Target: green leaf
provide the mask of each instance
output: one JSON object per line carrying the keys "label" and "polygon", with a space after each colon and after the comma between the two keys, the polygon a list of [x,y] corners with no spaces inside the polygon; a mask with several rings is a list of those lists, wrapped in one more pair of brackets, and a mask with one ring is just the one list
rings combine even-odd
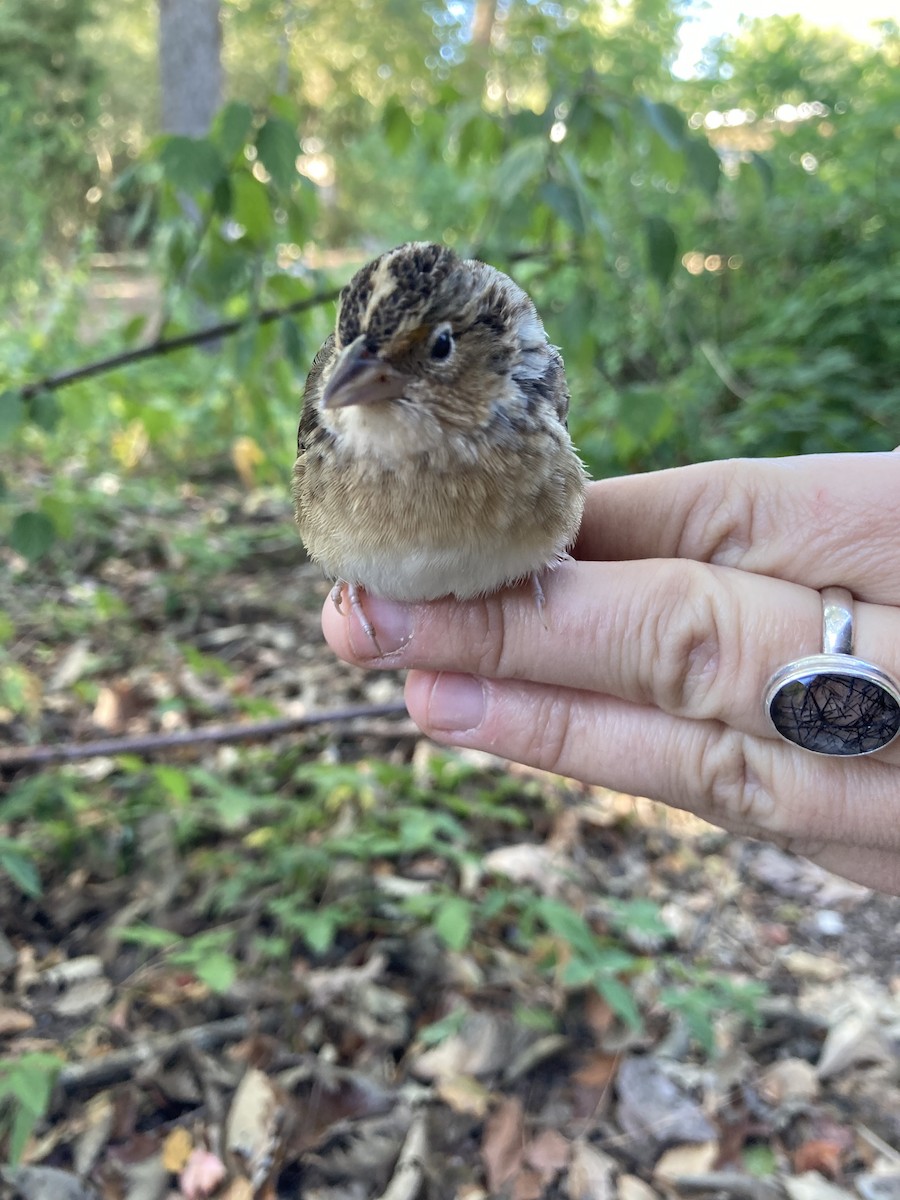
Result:
{"label": "green leaf", "polygon": [[651,101],[642,97],[640,101],[640,107],[650,126],[667,145],[673,150],[682,150],[685,146],[686,140],[686,125],[684,117],[678,110],[668,103]]}
{"label": "green leaf", "polygon": [[437,933],[451,950],[462,951],[470,941],[472,922],[472,912],[470,902],[462,897],[453,895],[442,902],[435,913],[434,926]]}
{"label": "green leaf", "polygon": [[663,288],[667,285],[675,265],[678,247],[675,233],[668,221],[656,214],[645,218],[643,222],[649,269],[652,275]]}
{"label": "green leaf", "polygon": [[212,202],[215,213],[223,217],[228,217],[231,213],[233,198],[232,179],[227,175],[223,175],[216,183],[212,190]]}
{"label": "green leaf", "polygon": [[58,423],[61,413],[59,403],[54,393],[50,391],[44,390],[37,393],[29,400],[29,415],[32,422],[40,428],[48,432],[52,431]]}
{"label": "green leaf", "polygon": [[232,985],[237,974],[237,967],[233,958],[224,951],[214,950],[205,955],[194,964],[194,969],[197,977],[213,991],[219,993],[225,992]]}
{"label": "green leaf", "polygon": [[316,912],[303,913],[302,928],[302,935],[308,946],[315,953],[324,953],[330,949],[333,944],[335,934],[338,924],[338,914],[332,910],[327,908]]}
{"label": "green leaf", "polygon": [[768,1145],[757,1144],[746,1146],[741,1152],[740,1156],[745,1172],[759,1179],[771,1179],[775,1174],[778,1168],[778,1163],[774,1150]]}
{"label": "green leaf", "polygon": [[157,783],[164,793],[167,800],[171,799],[179,806],[186,806],[191,799],[191,786],[187,774],[182,769],[164,764],[160,764],[153,767],[153,774]]}
{"label": "green leaf", "polygon": [[296,160],[301,151],[295,128],[289,123],[281,118],[270,116],[257,133],[256,146],[260,160],[271,176],[277,187],[287,192],[297,179]]}
{"label": "green leaf", "polygon": [[464,1025],[468,1015],[468,1010],[461,1005],[437,1021],[423,1027],[417,1032],[417,1039],[423,1046],[432,1046],[437,1045],[460,1032]]}
{"label": "green leaf", "polygon": [[32,858],[16,843],[9,839],[0,839],[0,867],[27,896],[38,897],[42,891],[40,877]]}
{"label": "green leaf", "polygon": [[763,185],[765,194],[769,196],[774,192],[775,184],[775,178],[773,169],[768,159],[762,155],[755,151],[751,151],[750,158],[750,164],[756,172]]}
{"label": "green leaf", "polygon": [[180,937],[171,931],[148,925],[135,925],[120,928],[116,935],[118,940],[154,948],[168,948],[180,942]]}
{"label": "green leaf", "polygon": [[664,386],[633,384],[623,391],[623,402],[617,420],[617,428],[629,432],[636,447],[647,447],[655,445],[661,436],[667,433],[672,422],[671,399]]}
{"label": "green leaf", "polygon": [[493,162],[500,153],[503,143],[503,131],[498,122],[479,109],[459,127],[457,139],[457,161],[460,166],[467,166],[472,159]]}
{"label": "green leaf", "polygon": [[40,505],[40,510],[51,522],[57,535],[64,538],[70,538],[74,532],[76,516],[76,508],[68,499],[57,495],[50,494],[42,498]]}
{"label": "green leaf", "polygon": [[268,191],[264,185],[247,172],[241,172],[233,177],[232,183],[233,193],[232,217],[244,228],[247,239],[258,245],[265,243],[269,237],[274,226]]}
{"label": "green leaf", "polygon": [[627,986],[614,976],[599,976],[596,982],[597,990],[610,1006],[614,1012],[618,1015],[633,1029],[639,1029],[642,1025],[641,1017],[631,992]]}
{"label": "green leaf", "polygon": [[27,511],[19,514],[14,521],[10,534],[10,545],[18,553],[30,561],[35,561],[45,554],[55,540],[56,530],[51,520],[43,512]]}
{"label": "green leaf", "polygon": [[7,440],[18,429],[22,422],[25,414],[25,406],[20,393],[10,389],[0,395],[0,442]]}
{"label": "green leaf", "polygon": [[46,1113],[56,1078],[63,1064],[57,1056],[36,1053],[26,1054],[16,1060],[0,1061],[0,1100],[4,1101],[2,1119],[9,1132],[7,1150],[8,1160],[15,1164],[20,1160],[28,1140],[37,1122]]}
{"label": "green leaf", "polygon": [[208,139],[175,135],[166,140],[160,152],[160,160],[167,179],[173,187],[189,192],[211,192],[224,172],[224,165],[217,149]]}
{"label": "green leaf", "polygon": [[144,315],[139,315],[132,318],[119,328],[119,335],[125,344],[131,344],[137,341],[142,334],[147,323],[147,317]]}
{"label": "green leaf", "polygon": [[396,154],[401,154],[408,146],[414,135],[414,126],[404,105],[396,97],[391,97],[386,103],[382,117],[382,126],[388,147]]}
{"label": "green leaf", "polygon": [[231,101],[222,108],[215,119],[212,130],[212,137],[220,149],[226,161],[232,160],[245,143],[253,121],[253,111],[249,105],[241,101]]}
{"label": "green leaf", "polygon": [[585,224],[577,192],[574,187],[560,184],[552,181],[547,181],[541,185],[539,192],[540,199],[553,211],[555,215],[572,229],[576,234],[581,235],[585,230]]}
{"label": "green leaf", "polygon": [[536,906],[538,916],[549,931],[562,937],[577,953],[579,957],[592,962],[599,948],[598,939],[580,914],[576,913],[572,908],[561,902],[543,898]]}
{"label": "green leaf", "polygon": [[518,142],[505,154],[495,170],[495,188],[501,203],[507,206],[517,199],[522,191],[545,173],[549,142],[545,137],[531,137]]}
{"label": "green leaf", "polygon": [[684,150],[691,176],[701,189],[711,198],[715,196],[719,186],[721,175],[721,165],[719,155],[706,139],[694,137],[686,143]]}
{"label": "green leaf", "polygon": [[269,95],[266,102],[268,110],[274,115],[281,118],[294,128],[298,127],[301,122],[301,109],[297,102],[289,96],[276,92]]}

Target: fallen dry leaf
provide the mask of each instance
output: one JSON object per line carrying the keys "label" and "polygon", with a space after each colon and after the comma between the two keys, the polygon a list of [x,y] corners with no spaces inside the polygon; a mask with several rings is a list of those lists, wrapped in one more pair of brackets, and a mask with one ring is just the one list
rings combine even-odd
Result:
{"label": "fallen dry leaf", "polygon": [[596,1089],[605,1089],[611,1086],[616,1076],[621,1059],[620,1054],[599,1052],[594,1054],[575,1071],[572,1076],[573,1081],[584,1087]]}
{"label": "fallen dry leaf", "polygon": [[632,1175],[621,1175],[619,1179],[616,1200],[659,1200],[659,1194],[640,1178]]}
{"label": "fallen dry leaf", "polygon": [[770,1065],[762,1074],[759,1087],[760,1093],[768,1103],[778,1106],[794,1101],[812,1102],[819,1092],[819,1084],[815,1068],[806,1060],[793,1057],[784,1059]]}
{"label": "fallen dry leaf", "polygon": [[186,1200],[203,1200],[213,1194],[227,1174],[224,1163],[214,1154],[204,1148],[198,1147],[192,1150],[184,1167],[179,1176],[179,1186]]}
{"label": "fallen dry leaf", "polygon": [[611,1157],[582,1139],[578,1139],[572,1144],[571,1157],[567,1178],[567,1192],[570,1200],[615,1200],[621,1194],[615,1186],[614,1181],[617,1164]]}
{"label": "fallen dry leaf", "polygon": [[176,1174],[183,1170],[194,1147],[192,1134],[184,1127],[178,1127],[170,1132],[165,1139],[162,1148],[162,1160],[166,1170],[171,1173]]}
{"label": "fallen dry leaf", "polygon": [[571,1141],[556,1130],[546,1128],[528,1143],[524,1151],[524,1161],[538,1173],[545,1184],[550,1182],[568,1163],[572,1145]]}
{"label": "fallen dry leaf", "polygon": [[801,980],[812,980],[820,982],[832,982],[847,974],[847,966],[835,957],[828,955],[817,955],[805,950],[794,948],[780,956],[780,962],[792,975]]}
{"label": "fallen dry leaf", "polygon": [[829,1182],[821,1175],[815,1172],[809,1172],[802,1175],[785,1177],[780,1181],[790,1200],[854,1200],[851,1193]]}
{"label": "fallen dry leaf", "polygon": [[798,1174],[814,1171],[833,1181],[840,1175],[842,1159],[846,1148],[837,1142],[825,1139],[818,1139],[804,1142],[794,1150],[791,1156],[793,1171]]}
{"label": "fallen dry leaf", "polygon": [[34,1017],[22,1010],[8,1007],[0,1007],[0,1037],[8,1037],[29,1031],[34,1027],[35,1023]]}
{"label": "fallen dry leaf", "polygon": [[224,1191],[220,1193],[220,1200],[254,1200],[254,1190],[253,1186],[249,1180],[241,1178],[233,1180],[226,1186]]}
{"label": "fallen dry leaf", "polygon": [[413,1059],[412,1072],[421,1079],[434,1080],[462,1075],[485,1076],[501,1072],[535,1036],[524,1030],[507,1014],[486,1012],[472,1012],[467,1015],[460,1030],[436,1046],[423,1051]]}
{"label": "fallen dry leaf", "polygon": [[624,1130],[632,1135],[636,1147],[648,1158],[655,1158],[659,1149],[669,1144],[686,1142],[707,1143],[716,1139],[716,1130],[704,1113],[701,1107],[671,1081],[653,1056],[631,1056],[623,1058],[616,1081],[618,1097],[618,1119]]}
{"label": "fallen dry leaf", "polygon": [[861,1063],[882,1063],[889,1065],[895,1062],[895,1054],[873,1011],[859,1013],[847,1011],[829,1030],[822,1048],[816,1070],[820,1080],[828,1079],[849,1067]]}
{"label": "fallen dry leaf", "polygon": [[679,1178],[684,1176],[705,1174],[711,1170],[718,1157],[719,1149],[717,1140],[704,1143],[680,1145],[666,1151],[656,1163],[653,1173],[654,1180],[664,1183],[676,1185]]}
{"label": "fallen dry leaf", "polygon": [[284,1110],[279,1090],[263,1072],[251,1067],[245,1073],[235,1092],[226,1122],[225,1133],[225,1150],[238,1162],[240,1171],[259,1189],[272,1172],[279,1156],[278,1136],[280,1132]]}
{"label": "fallen dry leaf", "polygon": [[498,1192],[521,1171],[524,1147],[524,1116],[522,1104],[517,1097],[511,1097],[502,1101],[487,1120],[482,1140],[481,1153],[488,1189],[492,1193]]}
{"label": "fallen dry leaf", "polygon": [[470,1075],[461,1075],[437,1081],[435,1090],[438,1097],[454,1111],[481,1118],[487,1113],[490,1103],[490,1093],[486,1087]]}

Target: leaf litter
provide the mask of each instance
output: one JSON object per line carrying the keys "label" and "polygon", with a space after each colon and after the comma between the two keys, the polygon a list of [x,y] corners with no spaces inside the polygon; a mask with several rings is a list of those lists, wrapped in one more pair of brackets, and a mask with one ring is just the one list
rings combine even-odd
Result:
{"label": "leaf litter", "polygon": [[[510,1197],[641,1200],[693,1195],[888,1199],[900,1195],[900,902],[838,879],[775,848],[733,838],[645,801],[546,777],[481,755],[450,756],[429,745],[407,721],[370,716],[252,744],[188,747],[161,757],[114,756],[44,771],[8,769],[0,809],[0,1120],[5,1158],[0,1195],[35,1200],[313,1197],[320,1200]],[[170,499],[122,493],[114,521],[97,506],[76,547],[31,567],[9,555],[0,583],[0,604],[16,633],[3,649],[0,725],[7,744],[76,742],[107,733],[149,733],[388,701],[402,695],[399,675],[362,673],[335,662],[321,640],[317,615],[328,588],[302,556],[281,496],[215,484],[186,487]]]}

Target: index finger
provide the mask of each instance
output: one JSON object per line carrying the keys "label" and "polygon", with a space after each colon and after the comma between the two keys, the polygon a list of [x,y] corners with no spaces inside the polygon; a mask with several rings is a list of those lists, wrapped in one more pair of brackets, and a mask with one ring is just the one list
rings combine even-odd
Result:
{"label": "index finger", "polygon": [[725,460],[602,481],[589,485],[584,519],[574,553],[577,558],[600,561],[657,558],[687,558],[783,579],[816,589],[837,585],[848,587],[859,600],[896,605],[900,599],[900,556],[897,533],[897,514],[900,509],[900,456],[896,453],[813,455],[787,459]]}

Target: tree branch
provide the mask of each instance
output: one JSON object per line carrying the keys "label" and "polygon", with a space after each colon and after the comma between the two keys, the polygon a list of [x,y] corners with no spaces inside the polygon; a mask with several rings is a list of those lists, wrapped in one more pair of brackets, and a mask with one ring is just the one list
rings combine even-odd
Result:
{"label": "tree branch", "polygon": [[254,315],[229,321],[167,339],[158,339],[142,347],[116,354],[79,367],[44,377],[19,389],[21,397],[27,400],[42,392],[56,390],[69,385],[145,359],[166,355],[192,346],[199,345],[235,334],[245,327],[254,323],[261,325],[270,323],[284,316],[304,311],[335,300],[340,295],[339,290],[318,293],[285,306],[265,309]]}
{"label": "tree branch", "polygon": [[272,1007],[252,1014],[245,1014],[212,1021],[205,1024],[155,1036],[84,1062],[64,1065],[57,1078],[57,1087],[64,1093],[95,1091],[133,1077],[137,1070],[157,1060],[167,1061],[176,1053],[190,1047],[213,1051],[228,1041],[237,1041],[259,1031],[272,1032],[285,1021],[285,1009]]}
{"label": "tree branch", "polygon": [[238,723],[223,725],[211,725],[185,731],[117,737],[87,742],[0,748],[0,769],[10,767],[39,766],[128,753],[142,755],[208,743],[218,744],[274,738],[283,734],[327,723],[344,722],[360,718],[398,716],[406,714],[406,706],[401,700],[374,705],[361,705],[309,713],[295,717],[278,718],[254,723]]}

